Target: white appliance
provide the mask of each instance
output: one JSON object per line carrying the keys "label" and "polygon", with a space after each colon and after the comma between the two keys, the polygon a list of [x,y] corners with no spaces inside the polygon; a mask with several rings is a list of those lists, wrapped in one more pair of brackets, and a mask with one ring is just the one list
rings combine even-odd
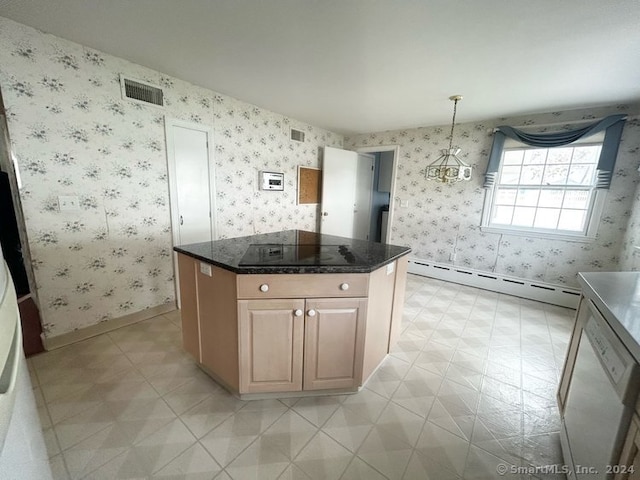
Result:
{"label": "white appliance", "polygon": [[16,296],[13,284],[0,250],[0,480],[47,480],[52,478],[42,432],[26,362],[23,352],[21,329]]}
{"label": "white appliance", "polygon": [[387,211],[383,211],[381,217],[381,238],[380,242],[383,243],[387,243],[388,218],[389,212]]}
{"label": "white appliance", "polygon": [[260,172],[261,180],[260,186],[262,190],[272,190],[279,191],[284,190],[284,173],[270,172],[264,171]]}
{"label": "white appliance", "polygon": [[562,421],[561,441],[564,458],[568,471],[568,479],[573,480],[614,478],[610,466],[617,464],[624,439],[627,433],[637,394],[638,378],[639,369],[632,356],[606,322],[592,302],[589,300],[589,314],[581,336],[574,368],[571,378]]}

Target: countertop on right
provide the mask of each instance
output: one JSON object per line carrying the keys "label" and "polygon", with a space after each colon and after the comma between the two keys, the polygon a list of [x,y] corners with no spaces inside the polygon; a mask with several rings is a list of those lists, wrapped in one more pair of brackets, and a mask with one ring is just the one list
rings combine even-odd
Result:
{"label": "countertop on right", "polygon": [[592,300],[605,319],[638,363],[640,363],[640,272],[590,272],[579,274],[579,282],[583,289],[584,295]]}

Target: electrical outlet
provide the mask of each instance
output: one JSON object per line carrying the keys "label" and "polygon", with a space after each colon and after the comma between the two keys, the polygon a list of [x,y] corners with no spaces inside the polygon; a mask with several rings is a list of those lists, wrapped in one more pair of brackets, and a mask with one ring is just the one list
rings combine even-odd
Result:
{"label": "electrical outlet", "polygon": [[456,253],[450,253],[449,260],[451,261],[455,261],[456,259]]}
{"label": "electrical outlet", "polygon": [[409,206],[409,200],[400,200],[400,207],[404,208],[408,208]]}
{"label": "electrical outlet", "polygon": [[212,277],[212,266],[203,262],[200,262],[200,272],[205,275],[211,277]]}
{"label": "electrical outlet", "polygon": [[58,196],[59,211],[75,211],[79,210],[79,196]]}

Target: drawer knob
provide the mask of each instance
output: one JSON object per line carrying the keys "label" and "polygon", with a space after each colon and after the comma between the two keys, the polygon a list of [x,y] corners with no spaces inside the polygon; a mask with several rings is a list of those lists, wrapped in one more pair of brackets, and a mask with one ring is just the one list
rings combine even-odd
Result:
{"label": "drawer knob", "polygon": [[340,290],[345,291],[349,289],[349,284],[347,283],[342,283],[340,286]]}
{"label": "drawer knob", "polygon": [[266,284],[261,284],[259,288],[261,292],[267,292],[269,290],[269,286]]}
{"label": "drawer knob", "polygon": [[303,312],[301,309],[298,309],[294,311],[294,315],[297,317],[298,317],[302,316]]}
{"label": "drawer knob", "polygon": [[311,317],[315,316],[316,315],[316,311],[314,309],[310,309],[309,311],[308,309],[307,315]]}

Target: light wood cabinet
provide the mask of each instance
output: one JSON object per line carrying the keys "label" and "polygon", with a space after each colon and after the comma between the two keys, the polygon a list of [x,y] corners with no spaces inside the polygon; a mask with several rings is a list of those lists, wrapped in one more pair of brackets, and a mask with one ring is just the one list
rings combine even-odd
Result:
{"label": "light wood cabinet", "polygon": [[[238,382],[236,378],[238,374],[237,362],[232,359],[238,356],[237,333],[237,325],[228,319],[236,317],[235,286],[235,276],[232,272],[205,264],[209,268],[201,269],[202,262],[185,255],[178,254],[178,263],[180,278],[181,316],[183,347],[197,362],[211,372],[216,372],[215,378],[230,388],[237,388]],[[229,302],[228,298],[233,298],[233,302]]]}
{"label": "light wood cabinet", "polygon": [[360,384],[362,373],[364,326],[367,304],[366,299],[351,298],[347,299],[315,299],[306,301],[304,371],[303,390],[336,389],[342,388],[349,389],[355,388]]}
{"label": "light wood cabinet", "polygon": [[306,390],[335,389],[355,389],[361,380],[361,372],[366,299],[348,299],[302,299],[238,300],[240,355],[240,393],[283,392]]}
{"label": "light wood cabinet", "polygon": [[237,275],[238,291],[238,298],[294,298],[327,297],[331,298],[340,297],[367,297],[369,285],[369,274],[282,274],[258,274],[254,275]]}
{"label": "light wood cabinet", "polygon": [[304,327],[304,300],[277,300],[238,300],[239,325],[240,393],[254,393],[280,391],[285,392],[302,390],[302,382]]}
{"label": "light wood cabinet", "polygon": [[178,257],[184,347],[210,376],[231,391],[247,398],[268,393],[329,390],[354,392],[363,384],[388,353],[395,341],[402,314],[407,263],[405,256],[370,273],[328,274],[238,274],[180,253]]}

